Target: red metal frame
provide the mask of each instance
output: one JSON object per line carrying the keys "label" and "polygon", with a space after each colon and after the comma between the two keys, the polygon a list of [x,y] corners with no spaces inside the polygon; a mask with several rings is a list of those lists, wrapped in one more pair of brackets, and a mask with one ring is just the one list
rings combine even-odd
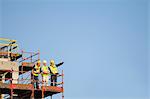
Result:
{"label": "red metal frame", "polygon": [[[26,52],[22,50],[21,52],[22,56],[22,59],[20,63],[22,67],[21,71],[9,70],[10,71],[6,70],[7,71],[3,70],[3,71],[12,73],[13,72],[18,72],[23,74],[24,73],[28,71],[23,71],[23,62],[29,61],[29,63],[34,63],[38,60],[40,59],[40,53],[39,49],[37,53],[33,52]],[[28,79],[28,77],[24,79],[23,78],[21,79],[17,78],[19,79],[5,78],[0,78],[1,80],[5,79],[6,80],[10,80],[11,84],[10,85],[11,91],[10,98],[13,99],[13,91],[15,87],[15,84],[12,84],[12,80],[18,80],[18,82],[23,81],[27,81],[36,82],[43,83],[43,81],[36,81],[31,78],[32,79]],[[62,90],[61,94],[62,92],[62,99],[64,99],[64,84],[63,86],[64,82],[64,72],[62,69],[62,73],[59,75],[57,76],[60,77],[61,77],[61,80],[62,82],[58,84],[61,85]],[[44,98],[44,95],[45,91],[44,87],[41,88],[42,92],[42,98]],[[35,90],[33,85],[32,89],[32,93],[31,96],[33,99],[34,95],[34,90]],[[35,57],[36,55],[38,59],[34,61],[33,57]],[[28,57],[24,57],[27,56],[24,54],[30,55]],[[30,76],[31,74],[31,72],[27,72],[29,73]],[[52,96],[51,97],[52,99]]]}

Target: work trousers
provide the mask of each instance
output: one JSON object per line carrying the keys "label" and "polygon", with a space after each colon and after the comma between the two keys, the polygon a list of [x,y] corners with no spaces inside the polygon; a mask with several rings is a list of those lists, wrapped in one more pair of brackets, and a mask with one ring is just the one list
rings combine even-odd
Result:
{"label": "work trousers", "polygon": [[48,86],[49,79],[49,75],[44,75],[43,78],[43,86]]}
{"label": "work trousers", "polygon": [[57,83],[56,85],[57,81],[57,75],[51,75],[51,86],[57,86]]}
{"label": "work trousers", "polygon": [[38,80],[38,76],[33,75],[33,79],[34,81],[33,82],[34,88],[39,89]]}

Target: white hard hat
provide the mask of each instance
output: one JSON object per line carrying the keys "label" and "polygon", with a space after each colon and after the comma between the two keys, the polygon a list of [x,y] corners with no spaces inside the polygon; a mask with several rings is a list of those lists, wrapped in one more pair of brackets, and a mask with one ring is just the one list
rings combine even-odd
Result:
{"label": "white hard hat", "polygon": [[45,60],[43,60],[43,63],[47,63],[47,61]]}

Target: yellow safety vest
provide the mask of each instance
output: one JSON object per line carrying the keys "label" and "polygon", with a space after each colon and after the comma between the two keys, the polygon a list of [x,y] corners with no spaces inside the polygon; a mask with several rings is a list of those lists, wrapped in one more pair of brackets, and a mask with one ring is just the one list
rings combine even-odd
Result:
{"label": "yellow safety vest", "polygon": [[34,77],[35,76],[38,76],[40,74],[34,73],[34,70],[36,72],[40,72],[40,66],[35,65],[33,72]]}
{"label": "yellow safety vest", "polygon": [[46,76],[47,76],[51,73],[50,72],[48,68],[48,66],[43,66],[42,69],[43,74],[41,75]]}
{"label": "yellow safety vest", "polygon": [[58,70],[56,66],[50,66],[50,69],[53,74],[59,73],[58,72]]}

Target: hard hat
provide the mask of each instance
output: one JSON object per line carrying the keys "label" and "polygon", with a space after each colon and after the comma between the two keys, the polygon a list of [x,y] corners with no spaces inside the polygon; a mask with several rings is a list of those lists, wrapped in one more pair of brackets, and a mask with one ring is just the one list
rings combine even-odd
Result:
{"label": "hard hat", "polygon": [[51,61],[50,59],[50,63],[54,63],[56,62],[52,59]]}
{"label": "hard hat", "polygon": [[41,63],[40,59],[39,61],[38,59],[37,63]]}
{"label": "hard hat", "polygon": [[43,60],[43,63],[47,63],[47,61],[45,60]]}

